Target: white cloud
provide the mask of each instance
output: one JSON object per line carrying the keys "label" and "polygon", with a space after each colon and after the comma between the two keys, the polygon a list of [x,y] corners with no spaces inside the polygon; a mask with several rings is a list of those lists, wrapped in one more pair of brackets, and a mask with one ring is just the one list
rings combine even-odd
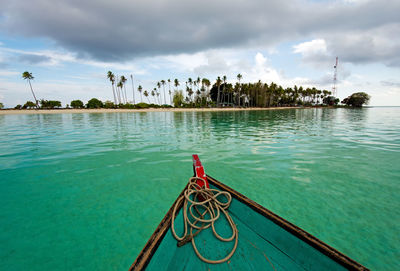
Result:
{"label": "white cloud", "polygon": [[320,38],[318,39],[314,39],[310,41],[304,42],[293,46],[293,53],[301,55],[302,62],[307,65],[309,65],[317,69],[319,69],[330,66],[331,63],[334,63],[335,56],[334,56],[329,52],[327,43],[324,39]]}
{"label": "white cloud", "polygon": [[302,77],[298,77],[290,78],[285,75],[284,71],[275,69],[269,62],[267,57],[265,57],[262,53],[258,52],[254,57],[254,65],[250,68],[243,72],[244,81],[251,82],[255,82],[259,80],[265,83],[269,83],[273,82],[284,87],[292,87],[295,85],[301,85],[306,86],[310,82],[309,78]]}
{"label": "white cloud", "polygon": [[255,61],[257,66],[259,67],[263,67],[267,61],[267,58],[264,57],[263,54],[262,54],[258,52],[255,57]]}
{"label": "white cloud", "polygon": [[303,55],[304,56],[308,56],[318,54],[327,54],[327,45],[325,40],[323,39],[314,39],[314,40],[306,42],[301,43],[297,45],[293,46],[294,49],[294,53],[299,53]]}

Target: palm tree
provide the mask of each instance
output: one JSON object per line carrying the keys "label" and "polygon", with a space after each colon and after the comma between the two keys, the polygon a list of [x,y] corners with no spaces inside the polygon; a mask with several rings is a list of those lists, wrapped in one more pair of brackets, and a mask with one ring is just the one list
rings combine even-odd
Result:
{"label": "palm tree", "polygon": [[219,76],[218,77],[216,81],[217,86],[218,90],[217,95],[217,106],[219,106],[220,98],[220,86],[222,81],[221,80]]}
{"label": "palm tree", "polygon": [[123,99],[125,100],[125,104],[127,103],[127,99],[126,88],[126,82],[127,80],[125,76],[121,76],[121,79],[122,85],[124,89],[124,91],[122,90],[122,86],[121,88]]}
{"label": "palm tree", "polygon": [[38,108],[38,100],[37,100],[32,87],[30,80],[33,80],[34,78],[32,74],[27,71],[25,71],[24,73],[23,71],[22,78],[25,80],[27,80],[30,86],[31,91],[33,96],[36,103],[36,108]]}
{"label": "palm tree", "polygon": [[317,95],[318,93],[317,98],[317,104],[321,103],[320,102],[319,100],[322,96],[322,91],[321,90],[317,90]]}
{"label": "palm tree", "polygon": [[122,96],[123,99],[123,92],[122,88],[123,90],[123,85],[122,80],[120,80],[117,85],[118,88],[120,88],[121,94],[120,96],[120,92],[118,90],[118,94],[119,104],[121,104],[121,97]]}
{"label": "palm tree", "polygon": [[241,88],[241,83],[240,82],[242,78],[242,75],[239,73],[237,76],[238,81],[239,85],[239,101],[238,99],[239,103],[239,108],[240,106],[240,102]]}
{"label": "palm tree", "polygon": [[115,82],[115,78],[114,74],[110,71],[108,71],[107,76],[107,78],[111,81],[112,85],[112,88],[114,100],[115,105],[117,104],[115,92],[114,87]]}
{"label": "palm tree", "polygon": [[211,83],[209,79],[205,78],[203,78],[204,82],[205,87],[206,85],[207,91],[206,96],[207,106],[210,99],[210,89]]}
{"label": "palm tree", "polygon": [[198,90],[200,87],[201,80],[199,76],[196,81],[197,81]]}
{"label": "palm tree", "polygon": [[200,92],[200,100],[203,106],[204,104],[204,102],[206,98],[205,87],[204,82],[203,80],[201,86],[200,90],[201,94]]}
{"label": "palm tree", "polygon": [[155,98],[156,92],[156,88],[155,88],[151,91],[151,95],[153,96],[154,103],[158,103],[157,102]]}
{"label": "palm tree", "polygon": [[178,80],[179,79],[174,79],[174,85],[176,88],[176,92],[178,89],[178,87],[180,84]]}
{"label": "palm tree", "polygon": [[192,92],[193,82],[192,78],[188,78],[188,81],[187,82],[190,86],[190,88],[187,88],[188,95],[191,97],[191,94],[190,93]]}
{"label": "palm tree", "polygon": [[223,84],[224,82],[223,91],[223,102],[225,102],[225,98],[226,94],[225,92],[226,82],[227,78],[225,74],[223,77]]}
{"label": "palm tree", "polygon": [[168,81],[169,89],[170,103],[172,106],[172,98],[171,93],[172,95],[170,86],[171,80],[170,79],[166,80]]}
{"label": "palm tree", "polygon": [[121,102],[120,89],[119,89],[117,80],[119,77],[117,74],[115,78],[116,78],[115,87],[116,97],[117,103],[115,104],[121,104]]}
{"label": "palm tree", "polygon": [[138,87],[138,91],[140,94],[141,98],[141,102],[143,102],[142,95],[142,87],[140,84]]}
{"label": "palm tree", "polygon": [[186,93],[185,101],[188,102],[189,102],[188,94],[190,89],[188,86],[188,81],[185,81]]}
{"label": "palm tree", "polygon": [[133,98],[133,104],[135,104],[135,99],[134,88],[133,75],[132,74],[130,75],[132,83]]}
{"label": "palm tree", "polygon": [[205,90],[206,92],[205,83],[206,79],[204,78],[202,79],[201,80],[201,86],[202,98],[205,98],[206,95]]}
{"label": "palm tree", "polygon": [[276,99],[276,97],[278,86],[273,82],[271,82],[271,84],[269,86],[270,95],[268,103],[268,106],[274,105],[274,99]]}
{"label": "palm tree", "polygon": [[148,101],[150,105],[150,101],[148,97],[149,95],[149,94],[147,90],[145,90],[143,94],[144,94],[144,95],[148,100]]}
{"label": "palm tree", "polygon": [[165,88],[166,81],[165,80],[161,80],[161,83],[163,87],[164,97],[164,104],[166,104],[166,101]]}

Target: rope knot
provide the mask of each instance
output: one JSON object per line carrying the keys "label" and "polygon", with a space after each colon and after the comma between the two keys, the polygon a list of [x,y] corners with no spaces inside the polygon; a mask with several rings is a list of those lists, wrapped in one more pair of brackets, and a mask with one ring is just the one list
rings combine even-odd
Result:
{"label": "rope knot", "polygon": [[[221,263],[229,260],[234,253],[236,249],[238,241],[238,231],[234,223],[227,210],[232,200],[230,193],[206,187],[207,186],[199,186],[195,181],[201,178],[193,177],[189,181],[188,188],[184,191],[184,195],[179,198],[174,208],[172,215],[171,228],[173,236],[178,240],[178,247],[182,246],[191,241],[195,252],[200,259],[208,263]],[[209,228],[211,226],[214,236],[218,239],[224,242],[235,240],[235,244],[231,252],[224,258],[220,260],[210,260],[205,258],[199,253],[195,244],[195,236],[199,234],[202,230]],[[228,238],[221,237],[215,230],[214,223],[219,219],[221,212],[224,214],[232,230],[232,236]],[[184,234],[181,238],[175,232],[174,223],[176,214],[177,206],[179,206],[182,200],[184,200],[183,208]],[[224,197],[226,201],[219,200],[220,197]],[[190,227],[190,234],[188,234],[188,224]],[[188,209],[190,214],[190,220],[188,216]],[[195,229],[196,233],[193,233],[193,229]],[[193,208],[196,212],[196,215],[193,211]],[[201,226],[197,226],[198,222]]]}

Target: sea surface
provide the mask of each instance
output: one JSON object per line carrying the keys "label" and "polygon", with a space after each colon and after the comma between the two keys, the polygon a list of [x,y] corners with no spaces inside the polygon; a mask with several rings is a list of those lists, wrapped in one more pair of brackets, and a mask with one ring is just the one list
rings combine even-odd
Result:
{"label": "sea surface", "polygon": [[400,107],[377,107],[360,109],[301,109],[223,112],[164,112],[22,115],[0,115],[0,270],[127,270],[143,247],[192,174],[191,154],[199,154],[207,173],[312,234],[369,268],[376,270],[399,270],[400,248]]}

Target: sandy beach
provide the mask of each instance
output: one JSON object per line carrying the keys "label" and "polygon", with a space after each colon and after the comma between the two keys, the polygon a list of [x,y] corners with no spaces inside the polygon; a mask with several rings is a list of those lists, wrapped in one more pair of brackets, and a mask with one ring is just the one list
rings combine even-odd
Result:
{"label": "sandy beach", "polygon": [[12,109],[6,110],[0,110],[0,115],[19,114],[59,114],[66,113],[70,114],[79,113],[114,113],[118,112],[122,113],[133,112],[187,112],[191,111],[198,112],[205,112],[228,111],[243,111],[266,110],[276,110],[292,108],[297,108],[295,107],[274,107],[272,108],[160,108],[138,109],[103,109],[105,108],[97,109],[59,109],[45,110],[41,109],[37,110],[33,109],[29,110],[16,110]]}

